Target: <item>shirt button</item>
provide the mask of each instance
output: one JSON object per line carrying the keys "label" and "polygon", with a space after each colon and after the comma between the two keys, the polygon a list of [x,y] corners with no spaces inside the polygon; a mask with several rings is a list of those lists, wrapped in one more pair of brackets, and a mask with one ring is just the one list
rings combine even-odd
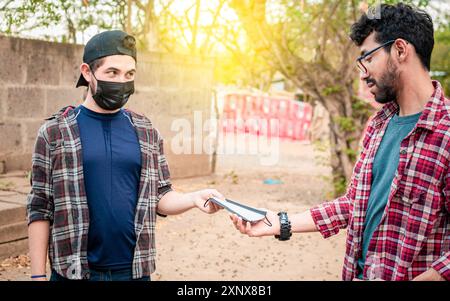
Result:
{"label": "shirt button", "polygon": [[405,150],[401,150],[400,153],[402,155],[406,155],[407,153],[407,151]]}

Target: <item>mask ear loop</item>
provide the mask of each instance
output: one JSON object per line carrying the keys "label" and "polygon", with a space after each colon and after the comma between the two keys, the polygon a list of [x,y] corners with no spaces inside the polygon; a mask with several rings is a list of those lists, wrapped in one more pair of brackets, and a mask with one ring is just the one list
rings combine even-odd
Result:
{"label": "mask ear loop", "polygon": [[[272,223],[270,221],[267,217],[267,214],[265,217],[264,223],[270,227],[272,227]],[[266,221],[267,219],[267,223]]]}
{"label": "mask ear loop", "polygon": [[209,199],[204,203],[204,207],[207,207],[208,203],[210,202]]}
{"label": "mask ear loop", "polygon": [[88,83],[89,87],[91,90],[91,94],[93,95],[97,94],[97,93],[99,89],[98,80],[95,75],[92,69],[89,66],[89,70],[90,70],[93,77],[94,79],[95,77],[96,83],[97,81],[96,87],[94,92],[92,86],[91,88],[92,79],[90,83]]}

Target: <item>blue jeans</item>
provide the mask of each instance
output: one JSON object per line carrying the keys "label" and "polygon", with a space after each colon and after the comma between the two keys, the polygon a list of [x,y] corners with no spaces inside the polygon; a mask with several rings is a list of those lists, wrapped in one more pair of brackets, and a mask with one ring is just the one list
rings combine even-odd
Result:
{"label": "blue jeans", "polygon": [[[150,276],[145,276],[141,278],[136,279],[132,279],[132,271],[131,267],[126,269],[116,270],[98,270],[90,269],[90,277],[88,281],[150,281]],[[51,278],[50,276],[50,281],[70,281],[70,280],[60,275],[54,270],[52,268]]]}

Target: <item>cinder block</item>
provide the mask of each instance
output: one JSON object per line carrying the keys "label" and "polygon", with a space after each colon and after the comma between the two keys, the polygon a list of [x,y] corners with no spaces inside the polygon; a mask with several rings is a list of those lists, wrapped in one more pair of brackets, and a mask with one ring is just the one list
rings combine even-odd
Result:
{"label": "cinder block", "polygon": [[201,140],[201,146],[200,153],[195,153],[194,146],[195,141],[193,137],[184,142],[189,144],[191,153],[186,154],[184,153],[175,153],[172,149],[173,139],[165,139],[164,147],[165,153],[169,166],[171,173],[172,178],[181,178],[198,176],[207,175],[211,173],[211,155],[207,153],[203,150],[203,144],[204,140]]}
{"label": "cinder block", "polygon": [[173,116],[188,116],[192,115],[194,111],[201,111],[209,114],[211,107],[211,100],[210,96],[208,92],[201,89],[192,89],[188,90],[175,91],[170,93],[169,92],[167,97],[170,102],[170,114]]}
{"label": "cinder block", "polygon": [[211,108],[211,100],[209,91],[208,91],[204,89],[194,89],[196,90],[191,90],[189,94],[187,94],[191,97],[189,99],[189,103],[191,106],[191,110],[197,110],[204,111],[209,113],[209,112]]}
{"label": "cinder block", "polygon": [[161,76],[161,72],[163,67],[160,63],[143,62],[139,62],[137,66],[136,81],[136,86],[154,87],[158,88],[160,85]]}
{"label": "cinder block", "polygon": [[47,100],[47,109],[45,113],[46,116],[49,116],[57,112],[62,108],[69,105],[77,106],[77,105],[82,99],[82,92],[83,94],[82,88],[76,89],[74,85],[74,88],[63,88],[65,87],[57,88],[48,88],[46,92]]}
{"label": "cinder block", "polygon": [[137,113],[142,114],[148,117],[158,115],[164,111],[164,107],[167,106],[167,101],[165,93],[160,89],[147,89],[143,90],[138,88],[130,98],[127,104],[127,108],[136,112]]}
{"label": "cinder block", "polygon": [[192,114],[192,105],[190,102],[192,98],[190,90],[182,89],[184,90],[173,90],[167,91],[167,95],[168,103],[170,106],[170,115],[175,116],[188,116]]}
{"label": "cinder block", "polygon": [[0,122],[0,154],[3,153],[14,152],[21,148],[22,144],[21,133],[21,125],[18,123],[10,123]]}
{"label": "cinder block", "polygon": [[[67,47],[62,48],[61,55],[62,55],[61,64],[61,73],[60,84],[75,88],[76,83],[80,75],[80,71],[79,68],[82,63],[83,47],[82,45],[64,45]],[[80,92],[83,88],[79,88]]]}
{"label": "cinder block", "polygon": [[7,93],[7,89],[3,88],[0,88],[0,122],[4,120],[6,113],[6,104],[8,95]]}
{"label": "cinder block", "polygon": [[[4,196],[0,195],[0,202],[4,203],[13,204],[21,206],[25,206],[27,203],[27,197],[30,190],[31,189],[28,180],[25,181],[27,185],[19,187],[18,185],[13,188],[15,188],[14,190],[20,191],[23,193],[19,193],[14,191],[14,194],[9,196]],[[25,180],[25,175],[24,174],[24,178]]]}
{"label": "cinder block", "polygon": [[6,169],[7,171],[18,170],[30,170],[32,161],[31,160],[32,156],[31,152],[26,153],[22,153],[18,152],[17,154],[13,154],[8,156],[6,162],[5,160],[6,165]]}
{"label": "cinder block", "polygon": [[27,152],[31,153],[33,152],[36,139],[39,128],[44,124],[45,120],[43,118],[42,120],[25,122],[23,124],[25,131],[24,148],[26,153]]}
{"label": "cinder block", "polygon": [[27,228],[27,221],[24,220],[24,221],[12,224],[0,224],[0,245],[4,243],[27,238],[28,237]]}
{"label": "cinder block", "polygon": [[203,89],[212,85],[213,73],[209,70],[204,68],[200,65],[185,65],[183,69],[182,79],[183,87],[188,88],[199,88]]}
{"label": "cinder block", "polygon": [[28,39],[14,38],[8,38],[9,40],[9,51],[13,52],[14,53],[19,54],[23,53],[26,45],[29,41]]}
{"label": "cinder block", "polygon": [[5,50],[0,50],[0,60],[1,64],[0,73],[0,83],[23,84],[25,80],[25,76],[27,67],[27,62],[25,58],[23,53],[11,51],[11,49]]}
{"label": "cinder block", "polygon": [[26,220],[26,207],[22,205],[13,204],[11,203],[7,203],[0,201],[0,226],[22,222]]}
{"label": "cinder block", "polygon": [[56,85],[58,86],[61,72],[61,57],[58,55],[54,55],[51,53],[46,53],[30,51],[27,58],[26,84]]}
{"label": "cinder block", "polygon": [[0,260],[3,259],[28,253],[28,239],[23,239],[21,240],[8,243],[0,244]]}
{"label": "cinder block", "polygon": [[[178,129],[179,125],[184,126],[186,121],[189,123],[191,132],[195,131],[194,130],[194,116],[193,114],[181,116],[177,116],[168,114],[162,114],[159,116],[152,117],[150,118],[155,128],[157,128],[164,139],[167,140],[171,138],[179,133],[180,129]],[[172,126],[173,126],[179,130],[172,130]]]}
{"label": "cinder block", "polygon": [[8,117],[31,118],[40,118],[44,117],[45,90],[43,88],[31,87],[12,87],[8,89],[8,98],[6,108],[6,113]]}
{"label": "cinder block", "polygon": [[182,67],[174,64],[165,64],[161,66],[160,77],[160,87],[164,87],[177,88],[181,86],[182,82],[181,83],[182,75]]}
{"label": "cinder block", "polygon": [[206,87],[207,87],[211,88],[214,84],[214,75],[213,68],[205,68],[205,66],[198,71],[204,76],[202,76],[202,80],[203,80],[199,88]]}
{"label": "cinder block", "polygon": [[211,157],[205,154],[193,155],[177,155],[167,154],[167,160],[169,164],[170,171],[173,178],[184,178],[188,177],[201,176],[211,174],[210,158]]}
{"label": "cinder block", "polygon": [[11,40],[15,38],[13,38],[1,35],[0,36],[0,49],[2,52],[7,51],[9,51],[11,46]]}

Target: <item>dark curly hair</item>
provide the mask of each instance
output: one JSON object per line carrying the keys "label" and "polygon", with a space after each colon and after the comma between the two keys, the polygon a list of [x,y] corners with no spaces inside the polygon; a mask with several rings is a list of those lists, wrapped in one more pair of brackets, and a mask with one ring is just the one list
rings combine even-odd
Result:
{"label": "dark curly hair", "polygon": [[[363,14],[357,22],[352,25],[351,29],[350,38],[359,47],[371,33],[375,31],[375,41],[381,44],[391,40],[401,38],[407,41],[413,45],[424,67],[430,71],[431,54],[434,47],[433,24],[431,17],[424,11],[406,4],[400,3],[396,5],[380,4],[380,14],[381,18],[370,18],[367,14]],[[386,51],[390,51],[390,46],[385,48]]]}

